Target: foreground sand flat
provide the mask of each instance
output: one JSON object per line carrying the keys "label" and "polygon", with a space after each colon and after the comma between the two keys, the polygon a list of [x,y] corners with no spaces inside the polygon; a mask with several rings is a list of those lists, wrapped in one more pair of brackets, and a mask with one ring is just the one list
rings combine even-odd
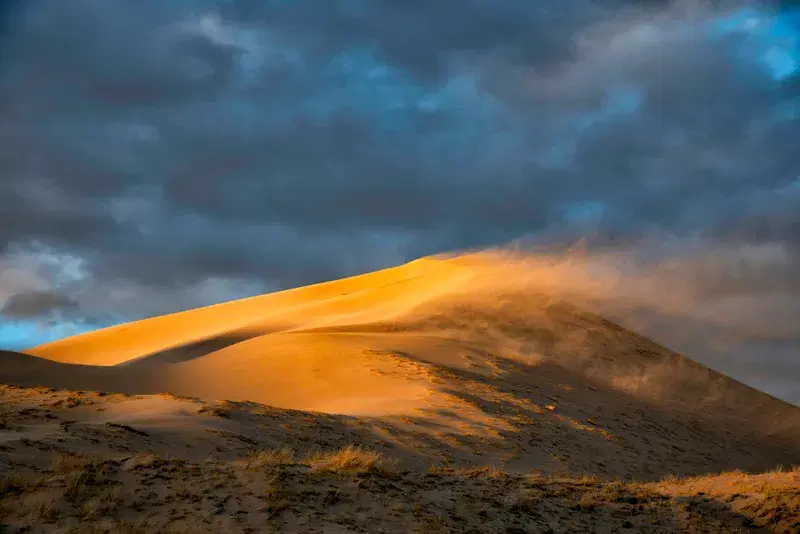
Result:
{"label": "foreground sand flat", "polygon": [[[734,532],[758,526],[789,533],[798,527],[798,480],[791,466],[800,464],[800,409],[742,384],[569,303],[548,284],[548,272],[494,253],[469,256],[425,259],[385,271],[126,324],[32,349],[27,354],[0,351],[0,444],[2,522],[14,529],[41,531],[138,531],[447,532],[572,532],[577,531]],[[737,470],[765,475],[725,474]]]}
{"label": "foreground sand flat", "polygon": [[[800,470],[778,469],[760,475],[738,471],[687,478],[635,476],[622,480],[563,472],[520,471],[494,466],[459,468],[453,464],[480,463],[461,456],[451,461],[436,452],[450,450],[451,435],[428,439],[429,448],[416,449],[394,438],[402,432],[386,420],[277,409],[255,403],[208,402],[165,395],[134,397],[125,395],[1,386],[3,427],[0,445],[0,522],[10,532],[621,532],[796,532],[800,525]],[[504,447],[501,442],[486,442],[485,448]],[[641,465],[650,465],[642,455]]]}

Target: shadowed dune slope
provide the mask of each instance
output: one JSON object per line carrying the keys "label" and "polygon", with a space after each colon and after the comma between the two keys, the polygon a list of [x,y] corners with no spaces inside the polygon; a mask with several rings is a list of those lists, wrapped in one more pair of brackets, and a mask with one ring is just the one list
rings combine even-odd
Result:
{"label": "shadowed dune slope", "polygon": [[0,353],[0,381],[24,385],[143,394],[166,392],[201,398],[252,401],[281,408],[343,414],[382,422],[388,439],[412,461],[435,458],[456,464],[475,465],[496,462],[513,468],[623,476],[638,473],[645,477],[669,472],[700,473],[729,468],[758,469],[800,463],[800,409],[744,385],[597,316],[585,312],[546,291],[547,284],[530,276],[525,265],[498,254],[484,253],[470,256],[429,258],[374,273],[135,322],[36,347],[28,354]]}

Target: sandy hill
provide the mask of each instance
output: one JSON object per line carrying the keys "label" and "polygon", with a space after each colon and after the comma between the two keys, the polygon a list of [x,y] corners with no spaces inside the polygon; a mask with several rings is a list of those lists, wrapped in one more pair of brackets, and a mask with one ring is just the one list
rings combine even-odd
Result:
{"label": "sandy hill", "polygon": [[[504,255],[487,253],[456,257],[428,258],[383,271],[130,323],[34,348],[28,354],[0,352],[0,382],[17,385],[1,390],[0,465],[42,469],[47,454],[87,454],[113,462],[105,467],[127,473],[114,458],[146,452],[186,462],[232,462],[286,447],[292,460],[277,463],[305,477],[313,451],[338,450],[354,444],[374,451],[408,469],[467,469],[490,465],[509,473],[592,475],[604,480],[656,481],[667,475],[702,475],[736,469],[759,471],[800,464],[800,409],[742,384],[562,300],[541,277],[532,276],[526,264]],[[30,456],[34,445],[42,456]]]}
{"label": "sandy hill", "polygon": [[[378,272],[121,325],[34,348],[28,356],[2,354],[1,380],[12,383],[139,394],[170,393],[201,398],[252,401],[277,407],[396,420],[406,430],[420,420],[416,433],[448,436],[453,461],[469,461],[476,451],[509,465],[621,475],[675,471],[698,473],[717,467],[767,468],[774,464],[800,462],[800,409],[732,380],[600,318],[584,312],[541,290],[545,285],[526,276],[525,265],[503,255],[486,253],[456,257],[428,258]],[[486,452],[483,440],[500,440],[508,450]],[[398,446],[414,441],[414,434],[404,431],[397,436]]]}

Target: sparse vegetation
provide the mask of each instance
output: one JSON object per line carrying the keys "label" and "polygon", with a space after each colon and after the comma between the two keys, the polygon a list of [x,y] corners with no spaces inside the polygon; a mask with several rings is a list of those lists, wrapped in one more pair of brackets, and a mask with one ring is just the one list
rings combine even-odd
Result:
{"label": "sparse vegetation", "polygon": [[249,457],[245,467],[247,469],[254,468],[278,466],[289,465],[295,463],[295,456],[291,449],[284,447],[285,448],[258,451],[254,453]]}
{"label": "sparse vegetation", "polygon": [[87,463],[77,466],[71,471],[64,474],[64,478],[65,488],[64,495],[67,500],[77,503],[81,503],[84,500],[103,482],[102,477],[104,473],[102,471],[102,465],[92,462]]}
{"label": "sparse vegetation", "polygon": [[89,460],[84,457],[73,454],[61,453],[55,457],[51,467],[52,472],[59,475],[69,474],[84,469],[89,464]]}
{"label": "sparse vegetation", "polygon": [[396,467],[396,463],[389,460],[381,453],[356,446],[348,445],[340,450],[333,452],[326,452],[309,455],[305,460],[314,470],[321,472],[330,472],[352,474],[375,473],[388,473],[394,471]]}
{"label": "sparse vegetation", "polygon": [[[737,532],[746,527],[766,527],[772,532],[796,532],[800,519],[800,491],[794,483],[797,471],[783,470],[750,477],[767,479],[750,487],[727,486],[725,481],[742,479],[742,474],[724,474],[713,477],[673,478],[661,489],[665,483],[629,483],[604,481],[590,476],[546,475],[518,475],[493,466],[470,469],[431,468],[426,471],[398,471],[388,457],[368,449],[350,445],[341,448],[302,456],[287,448],[265,449],[233,462],[210,460],[198,463],[164,459],[148,453],[117,460],[66,454],[57,454],[39,479],[6,474],[0,481],[0,504],[11,525],[37,525],[37,531],[62,530],[69,525],[80,525],[80,532],[139,532],[144,533],[297,530],[338,526],[361,531],[407,532],[410,524],[419,532],[537,532],[556,527],[562,531],[622,531],[626,529],[644,532]],[[692,489],[700,484],[728,489],[712,494]],[[284,521],[290,517],[297,523],[290,529]],[[230,523],[244,508],[248,514]],[[146,513],[147,521],[129,520]]]}

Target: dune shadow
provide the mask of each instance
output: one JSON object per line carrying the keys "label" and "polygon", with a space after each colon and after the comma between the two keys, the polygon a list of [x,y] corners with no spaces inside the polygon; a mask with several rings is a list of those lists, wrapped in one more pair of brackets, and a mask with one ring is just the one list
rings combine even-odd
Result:
{"label": "dune shadow", "polygon": [[120,367],[133,367],[147,365],[172,364],[185,362],[196,359],[264,334],[262,332],[250,334],[224,334],[180,345],[152,353],[130,360],[118,365]]}
{"label": "dune shadow", "polygon": [[0,351],[0,383],[25,387],[49,387],[57,389],[80,390],[88,390],[132,394],[141,394],[156,393],[164,389],[157,373],[145,373],[128,370],[115,366],[97,366],[57,362],[43,358],[18,352]]}
{"label": "dune shadow", "polygon": [[88,365],[53,361],[48,359],[19,352],[0,350],[0,383],[12,384],[27,387],[45,386],[60,389],[91,390],[138,395],[162,393],[174,387],[174,383],[170,382],[167,373],[159,372],[158,367],[166,368],[172,365],[197,359],[260,335],[255,333],[251,335],[244,334],[216,336],[159,351],[113,366]]}
{"label": "dune shadow", "polygon": [[[796,429],[800,423],[796,414],[779,432],[766,421],[763,426],[753,422],[752,413],[741,418],[720,400],[719,406],[672,403],[617,389],[596,377],[550,362],[529,366],[507,359],[495,358],[503,373],[495,376],[437,365],[432,369],[443,380],[439,391],[459,400],[487,418],[509,424],[512,430],[496,428],[496,440],[472,434],[445,432],[425,432],[426,425],[407,417],[411,425],[383,423],[400,442],[422,441],[446,463],[494,464],[519,473],[529,471],[532,465],[550,472],[586,473],[606,479],[657,481],[668,475],[696,476],[738,469],[756,473],[800,462],[800,438]],[[474,415],[442,408],[430,410],[432,414],[452,420],[456,426],[475,426]],[[399,351],[396,355],[420,361],[425,360]]]}

